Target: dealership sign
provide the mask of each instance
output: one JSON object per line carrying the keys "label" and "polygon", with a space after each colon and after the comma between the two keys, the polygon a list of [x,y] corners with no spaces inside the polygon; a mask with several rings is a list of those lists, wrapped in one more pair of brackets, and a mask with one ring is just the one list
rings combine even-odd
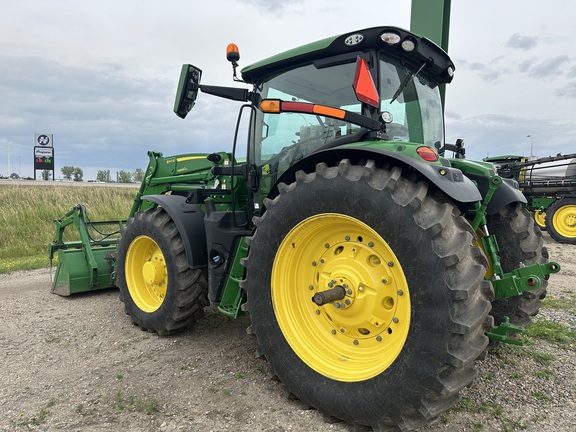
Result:
{"label": "dealership sign", "polygon": [[53,135],[51,134],[35,133],[34,140],[34,144],[35,146],[46,147],[53,147]]}
{"label": "dealership sign", "polygon": [[34,170],[50,170],[54,171],[54,159],[53,134],[38,133],[34,133]]}
{"label": "dealership sign", "polygon": [[34,146],[34,170],[54,170],[54,151],[53,147],[46,147]]}

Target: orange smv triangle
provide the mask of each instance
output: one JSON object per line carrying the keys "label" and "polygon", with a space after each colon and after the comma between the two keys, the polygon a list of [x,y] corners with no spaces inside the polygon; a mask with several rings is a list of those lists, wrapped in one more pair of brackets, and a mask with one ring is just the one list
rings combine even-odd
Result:
{"label": "orange smv triangle", "polygon": [[375,84],[369,69],[367,61],[360,57],[358,57],[356,70],[353,85],[357,97],[359,101],[363,102],[375,107],[379,108],[379,95]]}

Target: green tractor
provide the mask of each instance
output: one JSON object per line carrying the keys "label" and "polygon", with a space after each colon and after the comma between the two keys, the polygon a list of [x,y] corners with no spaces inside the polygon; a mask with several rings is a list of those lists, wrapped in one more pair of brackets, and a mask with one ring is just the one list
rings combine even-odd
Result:
{"label": "green tractor", "polygon": [[[200,92],[241,102],[238,124],[249,123],[246,150],[238,150],[238,128],[231,153],[188,154],[166,157],[152,151],[146,174],[115,251],[97,254],[111,267],[109,286],[118,285],[127,313],[138,327],[164,335],[182,330],[201,317],[206,304],[216,305],[222,313],[234,318],[248,311],[261,354],[290,393],[326,415],[377,430],[411,430],[427,423],[455,404],[462,389],[475,379],[475,361],[485,353],[489,340],[520,344],[518,335],[538,311],[551,273],[559,271],[559,264],[549,261],[541,234],[524,205],[526,201],[515,181],[498,176],[490,163],[465,160],[461,145],[445,144],[440,86],[452,81],[455,67],[447,54],[430,40],[396,27],[374,27],[324,39],[272,57],[242,69],[237,77],[239,52],[232,44],[227,53],[236,80],[250,88],[224,87],[201,84],[201,70],[191,65],[183,65],[174,112],[183,119],[194,105]],[[75,289],[65,269],[68,258],[82,253],[56,241],[49,252],[61,256],[54,291],[69,295]],[[76,290],[105,288],[96,276],[82,281]],[[445,150],[455,151],[456,158],[444,158]]]}

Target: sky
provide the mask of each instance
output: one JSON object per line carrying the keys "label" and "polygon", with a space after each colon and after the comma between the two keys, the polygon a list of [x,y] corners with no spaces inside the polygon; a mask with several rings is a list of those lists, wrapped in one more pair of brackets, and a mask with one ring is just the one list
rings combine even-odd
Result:
{"label": "sky", "polygon": [[[232,81],[232,68],[225,58],[226,45],[232,42],[240,46],[240,68],[269,56],[320,39],[365,28],[386,25],[410,28],[410,0],[307,0],[213,0],[209,2],[188,0],[2,0],[0,19],[0,176],[12,173],[33,177],[34,133],[53,133],[56,178],[60,178],[62,165],[81,167],[85,180],[94,179],[98,170],[131,171],[148,166],[147,150],[156,150],[168,155],[197,152],[231,151],[236,119],[241,104],[202,93],[185,121],[172,112],[181,64],[191,63],[203,70],[202,82],[206,84],[243,87]],[[464,138],[468,160],[507,154],[546,156],[576,152],[576,29],[572,20],[576,15],[576,2],[569,0],[483,0],[452,0],[449,53],[456,66],[455,78],[447,88],[445,116],[447,143]]]}

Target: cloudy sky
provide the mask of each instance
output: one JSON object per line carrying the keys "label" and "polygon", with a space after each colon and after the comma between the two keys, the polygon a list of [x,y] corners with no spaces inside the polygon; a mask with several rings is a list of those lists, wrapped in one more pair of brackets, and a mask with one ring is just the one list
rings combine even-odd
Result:
{"label": "cloudy sky", "polygon": [[[147,166],[147,150],[161,150],[165,155],[230,149],[239,104],[202,94],[186,120],[179,119],[172,111],[180,66],[187,62],[202,68],[204,84],[233,85],[231,67],[225,59],[225,46],[232,41],[241,47],[241,67],[277,53],[320,38],[378,25],[410,26],[410,2],[406,0],[313,0],[213,0],[209,2],[186,0],[50,0],[4,0],[0,20],[0,174],[15,172],[23,176],[33,176],[34,133],[54,133],[56,178],[65,164],[83,168],[85,180],[94,178],[99,169],[132,171]],[[569,0],[483,0],[453,0],[449,52],[456,66],[455,80],[447,88],[446,133],[448,143],[464,137],[469,159],[510,153],[529,155],[532,144],[536,156],[576,152],[576,32],[573,21],[576,14],[576,2]]]}

